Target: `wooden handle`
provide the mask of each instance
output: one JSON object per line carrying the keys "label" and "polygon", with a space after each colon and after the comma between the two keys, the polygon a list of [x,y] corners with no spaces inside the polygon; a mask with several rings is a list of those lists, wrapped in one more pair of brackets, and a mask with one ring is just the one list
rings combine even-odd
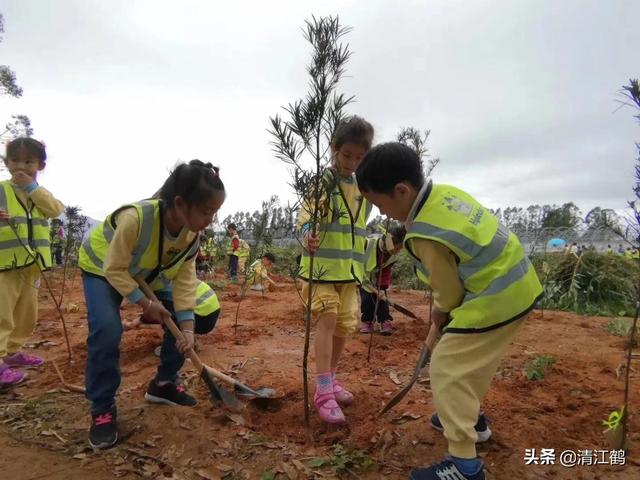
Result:
{"label": "wooden handle", "polygon": [[434,348],[440,335],[440,333],[438,327],[432,322],[429,330],[428,335],[424,343],[432,352]]}
{"label": "wooden handle", "polygon": [[[150,300],[161,303],[158,299],[153,291],[143,278],[136,276],[135,279],[147,298]],[[171,318],[163,318],[164,324],[169,330],[174,337],[178,340],[184,341],[184,337],[178,326],[173,321]],[[199,372],[202,372],[204,365],[194,350],[191,348],[185,352],[187,356]]]}

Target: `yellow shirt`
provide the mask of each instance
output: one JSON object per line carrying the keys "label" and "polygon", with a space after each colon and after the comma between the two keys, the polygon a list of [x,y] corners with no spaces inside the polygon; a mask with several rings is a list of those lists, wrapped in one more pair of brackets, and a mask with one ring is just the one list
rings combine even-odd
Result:
{"label": "yellow shirt", "polygon": [[264,264],[260,260],[253,263],[251,270],[250,282],[252,286],[253,285],[260,284],[267,280],[269,277],[268,271]]}
{"label": "yellow shirt", "polygon": [[413,238],[408,240],[410,247],[430,274],[429,278],[433,296],[434,306],[439,310],[443,312],[448,312],[460,305],[464,296],[464,287],[458,273],[456,258],[452,251],[442,244],[430,240],[417,238]]}
{"label": "yellow shirt", "polygon": [[[128,270],[132,257],[132,252],[138,240],[139,220],[136,208],[127,208],[118,213],[115,218],[116,228],[104,261],[104,271],[106,279],[122,296],[126,297],[138,288],[138,284],[131,276]],[[172,282],[174,308],[176,312],[191,311],[195,309],[197,283],[194,257],[183,263],[177,275]],[[166,265],[177,255],[188,248],[196,234],[183,227],[178,237],[174,238],[165,230],[163,234],[163,241],[162,264]]]}
{"label": "yellow shirt", "polygon": [[[354,178],[345,178],[338,175],[338,184],[345,198],[348,207],[353,217],[356,213],[362,201],[362,197],[356,183]],[[310,213],[313,207],[313,199],[307,199],[300,210],[298,217],[297,226],[299,229],[309,221],[311,216]],[[321,205],[326,202],[326,195],[323,195],[319,203]],[[320,219],[320,222],[327,218],[328,210],[325,210],[323,218]]]}
{"label": "yellow shirt", "polygon": [[64,205],[58,200],[47,190],[43,187],[39,186],[28,195],[23,189],[12,184],[12,187],[18,199],[28,208],[34,205],[48,218],[56,218],[64,212]]}

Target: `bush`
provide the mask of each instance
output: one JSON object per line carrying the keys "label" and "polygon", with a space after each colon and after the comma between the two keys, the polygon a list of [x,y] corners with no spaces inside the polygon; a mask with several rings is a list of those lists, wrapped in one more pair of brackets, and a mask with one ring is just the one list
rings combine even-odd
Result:
{"label": "bush", "polygon": [[544,307],[574,311],[581,314],[624,315],[630,315],[634,310],[635,301],[638,297],[638,280],[640,276],[640,268],[637,261],[617,255],[604,254],[588,251],[579,257],[558,253],[542,253],[533,255],[532,261],[544,286]]}
{"label": "bush", "polygon": [[403,290],[409,289],[420,290],[424,290],[427,286],[419,281],[415,273],[414,267],[415,262],[411,256],[404,250],[402,250],[398,257],[397,261],[393,265],[393,284]]}

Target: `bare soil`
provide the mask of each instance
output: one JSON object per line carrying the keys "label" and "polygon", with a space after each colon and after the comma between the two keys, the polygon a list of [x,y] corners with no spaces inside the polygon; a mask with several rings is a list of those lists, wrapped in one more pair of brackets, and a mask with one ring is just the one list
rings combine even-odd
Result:
{"label": "bare soil", "polygon": [[[194,479],[292,479],[315,478],[406,479],[411,468],[439,461],[446,453],[446,439],[428,425],[433,408],[428,379],[424,375],[400,405],[381,418],[377,412],[411,376],[421,344],[427,333],[428,304],[423,291],[390,292],[393,299],[416,313],[424,322],[395,313],[395,332],[389,337],[374,335],[371,361],[367,362],[369,336],[356,336],[347,345],[339,374],[343,382],[356,396],[355,404],[345,409],[349,424],[342,428],[324,426],[312,410],[310,440],[306,437],[303,420],[302,363],[304,331],[302,303],[292,281],[281,276],[279,289],[269,293],[249,292],[240,305],[237,328],[233,325],[239,297],[237,284],[218,291],[224,310],[215,331],[199,340],[201,358],[254,387],[267,386],[276,389],[283,398],[265,405],[249,401],[242,415],[227,415],[209,402],[207,393],[188,361],[183,370],[184,383],[200,402],[194,409],[145,404],[143,395],[159,360],[152,354],[161,336],[160,328],[125,331],[121,351],[122,384],[118,396],[120,443],[113,449],[96,453],[87,447],[88,403],[82,394],[65,390],[51,363],[55,359],[68,383],[83,386],[86,351],[86,314],[80,277],[68,278],[63,306],[72,349],[72,361],[68,362],[61,323],[49,293],[41,288],[39,325],[28,347],[49,361],[42,367],[30,370],[28,382],[0,393],[0,478],[5,479]],[[530,314],[523,331],[507,353],[483,405],[494,433],[490,441],[479,446],[490,479],[640,479],[640,417],[633,415],[640,400],[639,363],[631,367],[630,449],[624,466],[601,465],[566,467],[556,465],[525,465],[525,449],[554,449],[557,455],[566,450],[609,450],[601,421],[622,404],[624,387],[624,339],[606,333],[608,318],[581,316],[565,312],[535,311]],[[551,355],[556,363],[541,381],[528,381],[522,372],[526,361],[534,355]],[[60,293],[61,272],[50,273],[54,292]],[[123,317],[132,320],[137,314],[137,306],[124,306]],[[313,371],[313,348],[309,370]]]}

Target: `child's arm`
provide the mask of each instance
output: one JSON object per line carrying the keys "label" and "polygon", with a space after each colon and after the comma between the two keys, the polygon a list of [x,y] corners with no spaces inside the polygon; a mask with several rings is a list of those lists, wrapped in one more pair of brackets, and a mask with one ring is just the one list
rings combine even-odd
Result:
{"label": "child's arm", "polygon": [[421,239],[411,239],[411,248],[421,261],[430,274],[430,285],[433,291],[434,308],[437,310],[436,315],[440,313],[446,314],[460,305],[464,296],[464,287],[459,277],[456,260],[454,254],[446,247],[438,242]]}
{"label": "child's arm", "polygon": [[184,262],[181,266],[176,276],[173,280],[173,299],[176,315],[178,322],[182,329],[182,322],[190,321],[194,321],[194,311],[196,304],[196,299],[197,281],[195,263],[195,257]]}
{"label": "child's arm", "polygon": [[139,221],[137,211],[133,208],[129,208],[124,210],[117,215],[117,225],[112,240],[109,245],[104,261],[103,271],[108,282],[124,297],[131,303],[136,303],[143,307],[147,306],[148,302],[144,294],[129,272],[129,267],[132,257],[132,252],[136,245],[138,239]]}
{"label": "child's arm", "polygon": [[25,192],[29,198],[40,211],[48,218],[56,218],[62,214],[65,208],[63,204],[58,200],[47,190],[43,187],[39,186],[36,181],[24,187],[23,186]]}

